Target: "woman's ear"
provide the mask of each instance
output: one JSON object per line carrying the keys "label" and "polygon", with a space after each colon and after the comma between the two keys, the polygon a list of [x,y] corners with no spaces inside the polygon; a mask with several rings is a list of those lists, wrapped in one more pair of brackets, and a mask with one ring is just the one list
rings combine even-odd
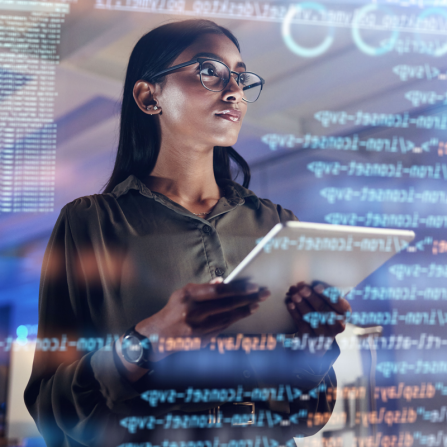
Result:
{"label": "woman's ear", "polygon": [[161,108],[157,101],[155,97],[155,85],[145,81],[140,80],[135,83],[133,91],[133,96],[137,105],[140,109],[140,110],[149,115],[155,115],[161,113]]}

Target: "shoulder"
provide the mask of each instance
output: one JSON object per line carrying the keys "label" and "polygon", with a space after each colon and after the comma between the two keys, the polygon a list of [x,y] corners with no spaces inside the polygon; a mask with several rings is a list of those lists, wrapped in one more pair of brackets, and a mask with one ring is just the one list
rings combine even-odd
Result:
{"label": "shoulder", "polygon": [[279,219],[280,222],[290,221],[288,220],[299,221],[292,211],[284,208],[280,205],[274,203],[268,199],[258,197],[255,192],[244,187],[234,181],[226,180],[224,183],[226,190],[232,194],[244,199],[245,203],[249,204],[262,213],[266,213],[276,215]]}
{"label": "shoulder", "polygon": [[119,206],[115,197],[109,193],[104,194],[97,194],[80,197],[66,204],[62,209],[57,223],[64,226],[66,230],[70,232],[75,240],[83,239],[87,237],[90,239],[99,236],[109,226],[115,221],[114,215],[121,214]]}
{"label": "shoulder", "polygon": [[293,221],[297,221],[299,220],[294,214],[291,210],[284,208],[279,204],[274,204],[271,200],[263,198],[259,198],[260,206],[273,213],[277,214],[279,218],[280,222]]}
{"label": "shoulder", "polygon": [[97,217],[102,214],[107,213],[112,209],[117,206],[117,200],[110,192],[105,194],[96,194],[80,197],[66,204],[62,209],[62,211],[70,221],[81,220]]}
{"label": "shoulder", "polygon": [[103,221],[114,221],[117,217],[122,215],[121,204],[124,199],[128,196],[130,191],[140,192],[145,188],[135,176],[131,175],[115,187],[112,192],[106,193],[89,195],[80,197],[65,205],[60,214],[65,214],[70,223],[86,225],[105,222]]}

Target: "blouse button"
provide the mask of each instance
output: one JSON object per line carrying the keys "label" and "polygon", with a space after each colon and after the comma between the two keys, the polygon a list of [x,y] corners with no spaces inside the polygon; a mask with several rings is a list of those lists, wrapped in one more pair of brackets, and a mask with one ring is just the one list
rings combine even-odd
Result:
{"label": "blouse button", "polygon": [[210,227],[208,225],[204,225],[206,226],[203,226],[202,231],[206,234],[210,233]]}
{"label": "blouse button", "polygon": [[219,268],[216,268],[215,273],[218,276],[223,276],[224,272],[225,271]]}

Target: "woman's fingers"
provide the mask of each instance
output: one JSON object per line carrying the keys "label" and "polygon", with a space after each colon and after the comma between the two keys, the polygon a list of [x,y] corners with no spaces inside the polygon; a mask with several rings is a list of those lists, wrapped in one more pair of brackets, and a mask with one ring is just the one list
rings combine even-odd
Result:
{"label": "woman's fingers", "polygon": [[287,296],[291,296],[295,294],[301,287],[305,285],[305,284],[306,283],[302,282],[297,283],[299,284],[293,285],[289,288],[289,290],[286,294]]}
{"label": "woman's fingers", "polygon": [[296,314],[301,316],[302,320],[299,324],[303,327],[310,331],[307,333],[314,335],[323,335],[323,332],[320,327],[315,327],[304,319],[304,315],[305,316],[315,311],[315,309],[311,306],[309,302],[306,298],[311,297],[311,293],[308,288],[303,288],[290,297],[291,303],[294,305]]}
{"label": "woman's fingers", "polygon": [[236,295],[250,295],[259,291],[259,285],[245,281],[235,281],[228,284],[220,283],[192,284],[188,284],[178,291],[183,294],[182,298],[192,301],[200,302],[219,299]]}
{"label": "woman's fingers", "polygon": [[331,308],[336,312],[340,314],[344,314],[351,311],[351,307],[349,303],[346,299],[340,297],[334,302],[329,297],[324,294],[325,286],[321,283],[316,285],[312,288],[314,292],[320,296],[328,305]]}
{"label": "woman's fingers", "polygon": [[214,315],[208,318],[204,321],[196,328],[195,332],[202,336],[207,335],[211,333],[217,334],[231,325],[240,320],[249,316],[258,310],[260,304],[256,303],[252,303],[252,304],[227,312],[222,313],[218,315]]}
{"label": "woman's fingers", "polygon": [[270,292],[264,288],[260,289],[258,285],[244,281],[235,281],[226,285],[221,278],[216,278],[206,284],[188,284],[182,288],[177,290],[172,294],[168,304],[165,309],[165,315],[164,322],[168,322],[172,332],[188,336],[196,335],[203,336],[214,332],[218,333],[222,329],[249,315],[259,307],[258,303],[268,298]]}
{"label": "woman's fingers", "polygon": [[258,302],[266,300],[271,294],[269,290],[262,290],[257,293],[251,295],[233,296],[218,300],[213,300],[197,303],[193,303],[191,308],[187,316],[187,321],[191,323],[198,324],[210,317],[215,315],[224,314],[230,311],[245,307]]}
{"label": "woman's fingers", "polygon": [[[345,329],[345,313],[337,311],[331,304],[328,298],[322,294],[324,291],[324,287],[314,286],[316,287],[311,288],[307,286],[302,286],[298,293],[308,304],[313,314],[311,321],[311,325],[317,335],[334,336]],[[338,309],[343,309],[344,307],[340,301],[339,304]]]}
{"label": "woman's fingers", "polygon": [[[331,301],[330,297],[329,297],[324,294],[325,286],[320,283],[312,287],[302,282],[297,284],[297,286],[293,286],[288,290],[294,290],[294,293],[298,293],[309,301],[309,302],[316,311],[325,312],[330,312],[332,311],[338,314],[343,315],[351,311],[351,307],[348,301],[340,297],[336,302]],[[288,292],[287,296],[291,296],[291,292]],[[318,300],[314,297],[318,297]]]}
{"label": "woman's fingers", "polygon": [[295,302],[289,297],[286,301],[286,305],[290,314],[295,322],[297,330],[296,335],[301,338],[304,334],[308,334],[310,337],[315,336],[315,334],[311,327],[309,323],[308,323],[303,319],[303,315],[300,311]]}
{"label": "woman's fingers", "polygon": [[348,301],[341,298],[335,303],[331,302],[329,297],[324,295],[324,284],[316,284],[313,288],[302,282],[294,286],[290,287],[287,297],[288,308],[295,321],[300,332],[306,331],[306,333],[317,335],[334,336],[341,332],[345,329],[345,321],[346,313],[352,311]]}
{"label": "woman's fingers", "polygon": [[[352,312],[351,307],[349,303],[346,299],[340,297],[335,303],[331,299],[323,293],[325,288],[323,284],[318,284],[313,287],[313,289],[317,297],[328,304],[328,312],[335,312],[334,318],[332,319],[333,323],[330,330],[328,335],[334,336],[344,331],[346,327],[346,316]],[[323,304],[320,305],[323,307]]]}

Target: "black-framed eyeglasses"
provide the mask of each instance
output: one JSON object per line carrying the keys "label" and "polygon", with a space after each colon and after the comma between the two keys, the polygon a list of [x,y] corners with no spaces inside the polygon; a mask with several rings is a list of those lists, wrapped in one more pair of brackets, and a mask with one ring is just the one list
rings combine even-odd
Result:
{"label": "black-framed eyeglasses", "polygon": [[210,58],[203,58],[199,57],[187,62],[163,70],[150,78],[154,79],[166,75],[178,69],[198,63],[199,63],[199,72],[202,85],[208,90],[215,92],[223,91],[230,81],[230,75],[236,75],[235,78],[237,85],[242,86],[243,94],[243,100],[249,103],[255,102],[259,97],[265,82],[261,77],[251,72],[243,72],[239,73],[231,70],[226,64],[218,60]]}

